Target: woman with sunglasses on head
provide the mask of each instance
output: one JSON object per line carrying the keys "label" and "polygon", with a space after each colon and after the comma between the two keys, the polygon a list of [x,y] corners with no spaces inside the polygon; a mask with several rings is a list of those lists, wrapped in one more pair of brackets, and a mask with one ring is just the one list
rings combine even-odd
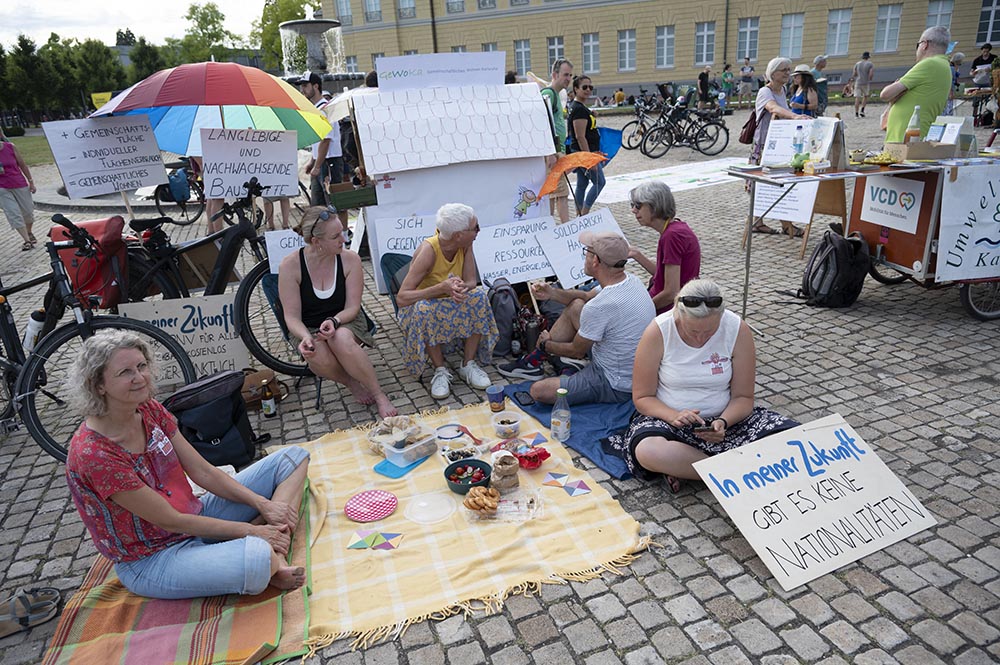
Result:
{"label": "woman with sunglasses on head", "polygon": [[[594,88],[590,77],[583,75],[573,78],[573,99],[568,105],[570,123],[569,134],[572,140],[570,152],[600,152],[600,134],[597,127],[596,117],[586,104]],[[599,163],[590,169],[576,168],[577,177],[574,197],[578,215],[588,214],[605,184],[605,180],[602,163]]]}
{"label": "woman with sunglasses on head", "polygon": [[680,479],[699,479],[693,463],[798,425],[795,421],[754,404],[755,350],[751,331],[738,315],[726,309],[722,291],[714,281],[698,279],[688,282],[679,292],[673,309],[656,317],[643,333],[635,357],[632,390],[636,411],[628,428],[608,438],[610,450],[624,459],[630,471],[638,478],[648,480],[658,473],[664,475],[672,493],[680,490]]}
{"label": "woman with sunglasses on head", "polygon": [[279,295],[290,337],[314,374],[346,385],[360,404],[375,404],[381,417],[395,416],[398,412],[380,386],[370,359],[361,345],[375,347],[361,304],[364,275],[359,255],[345,248],[344,228],[336,213],[322,206],[312,206],[304,213],[299,231],[305,240],[306,246],[285,257],[279,267]]}

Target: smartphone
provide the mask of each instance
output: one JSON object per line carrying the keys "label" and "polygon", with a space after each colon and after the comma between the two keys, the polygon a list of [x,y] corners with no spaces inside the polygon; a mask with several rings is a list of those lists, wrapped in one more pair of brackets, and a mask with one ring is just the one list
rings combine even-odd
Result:
{"label": "smartphone", "polygon": [[514,400],[522,407],[530,406],[535,404],[535,400],[531,396],[529,392],[523,391],[516,391],[513,396]]}
{"label": "smartphone", "polygon": [[714,431],[714,429],[708,424],[704,424],[706,425],[695,426],[693,430],[695,434],[696,433],[702,433]]}

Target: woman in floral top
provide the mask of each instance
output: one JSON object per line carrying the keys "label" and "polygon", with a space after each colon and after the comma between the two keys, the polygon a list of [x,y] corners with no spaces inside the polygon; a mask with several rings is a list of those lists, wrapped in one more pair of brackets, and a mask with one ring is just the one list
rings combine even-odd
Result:
{"label": "woman in floral top", "polygon": [[[295,589],[304,583],[304,570],[285,563],[308,470],[308,452],[290,445],[243,470],[234,479],[205,461],[178,430],[174,417],[153,398],[152,354],[142,339],[123,331],[106,331],[86,340],[74,367],[75,402],[85,419],[71,440],[65,473],[72,498],[99,552],[113,561],[118,577],[129,590],[143,596],[174,599],[237,593],[252,595],[264,591],[269,584],[282,589]],[[187,477],[209,492],[199,499],[194,496]]]}

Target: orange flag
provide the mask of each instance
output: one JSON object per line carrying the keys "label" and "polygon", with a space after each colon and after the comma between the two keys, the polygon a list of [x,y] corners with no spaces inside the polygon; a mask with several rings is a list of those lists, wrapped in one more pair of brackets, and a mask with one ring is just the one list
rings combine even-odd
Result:
{"label": "orange flag", "polygon": [[556,190],[559,178],[563,177],[564,173],[577,168],[589,169],[608,159],[602,154],[590,152],[576,152],[571,154],[560,157],[551,169],[538,195],[544,196]]}

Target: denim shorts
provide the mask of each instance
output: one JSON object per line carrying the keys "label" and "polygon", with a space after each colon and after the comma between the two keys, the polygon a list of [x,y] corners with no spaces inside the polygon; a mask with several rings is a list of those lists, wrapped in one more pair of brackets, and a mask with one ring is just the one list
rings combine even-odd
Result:
{"label": "denim shorts", "polygon": [[[192,537],[139,560],[115,563],[115,570],[124,587],[141,596],[165,599],[179,599],[229,594],[253,595],[264,591],[269,584],[272,547],[260,537],[249,536],[229,541],[213,541],[198,537]],[[237,474],[236,480],[259,495],[271,498],[275,489],[310,455],[304,448],[289,446],[265,457]],[[252,507],[225,499],[209,493],[201,497],[203,508],[201,516],[247,523],[259,515]]]}

